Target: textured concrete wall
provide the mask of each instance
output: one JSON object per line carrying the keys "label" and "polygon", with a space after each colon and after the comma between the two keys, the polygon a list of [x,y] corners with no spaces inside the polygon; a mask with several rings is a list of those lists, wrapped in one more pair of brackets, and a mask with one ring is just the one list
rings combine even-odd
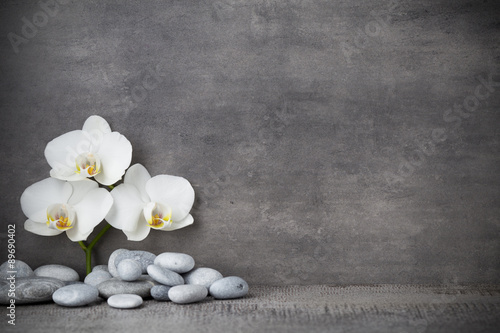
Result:
{"label": "textured concrete wall", "polygon": [[[172,233],[154,232],[143,242],[129,242],[121,231],[112,229],[96,247],[95,263],[105,263],[110,253],[117,248],[140,249],[154,252],[177,251],[189,253],[202,265],[219,269],[224,275],[240,275],[255,284],[446,283],[500,282],[500,133],[498,129],[500,100],[500,3],[491,0],[425,1],[230,0],[210,1],[61,1],[57,8],[48,1],[4,1],[0,6],[1,86],[1,146],[0,183],[2,230],[0,261],[7,260],[7,223],[16,223],[17,256],[34,267],[49,263],[62,263],[84,272],[84,253],[64,235],[44,238],[24,231],[19,198],[25,187],[48,176],[49,168],[43,156],[44,147],[53,137],[81,127],[86,118],[95,113],[107,119],[113,129],[125,135],[133,144],[133,163],[143,163],[152,175],[171,174],[186,177],[195,187],[194,225]],[[17,34],[19,45],[8,40],[8,33]],[[24,27],[36,22],[35,30]]]}

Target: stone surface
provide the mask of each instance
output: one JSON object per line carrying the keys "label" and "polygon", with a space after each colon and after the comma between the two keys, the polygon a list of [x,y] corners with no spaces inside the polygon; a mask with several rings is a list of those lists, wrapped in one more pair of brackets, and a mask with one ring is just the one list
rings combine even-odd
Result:
{"label": "stone surface", "polygon": [[228,299],[239,298],[244,296],[248,293],[249,289],[248,283],[240,277],[230,276],[231,277],[226,277],[216,281],[211,285],[209,289],[210,295],[217,299]]}
{"label": "stone surface", "polygon": [[152,287],[150,292],[152,297],[156,300],[159,301],[169,301],[170,299],[168,296],[168,291],[169,291],[171,287],[169,286],[161,285],[157,285]]}
{"label": "stone surface", "polygon": [[70,307],[74,307],[87,305],[97,300],[99,296],[99,292],[97,288],[93,286],[86,284],[76,284],[72,285],[68,285],[57,290],[52,296],[53,301],[57,304],[63,306]]}
{"label": "stone surface", "polygon": [[64,281],[79,281],[80,278],[78,273],[73,269],[67,266],[56,264],[45,265],[41,266],[34,270],[35,276],[44,277],[50,277],[58,279]]}
{"label": "stone surface", "polygon": [[118,275],[122,280],[127,281],[134,281],[138,279],[142,274],[142,270],[141,265],[140,263],[133,259],[126,259],[122,260],[118,263],[117,268]]}
{"label": "stone surface", "polygon": [[93,271],[86,276],[84,280],[84,283],[94,286],[96,286],[102,282],[106,281],[112,278],[112,276],[108,271],[100,270],[96,270],[98,271]]}
{"label": "stone surface", "polygon": [[[0,284],[0,304],[8,304],[11,298],[15,299],[16,304],[29,304],[50,301],[52,300],[52,294],[57,290],[65,286],[64,282],[57,279],[46,277],[41,277],[31,276],[33,277],[16,278],[15,283],[15,287],[13,288],[9,282]],[[9,296],[9,291],[10,289],[15,289],[15,297]]]}
{"label": "stone surface", "polygon": [[[17,278],[27,277],[35,275],[34,274],[34,273],[30,266],[24,262],[16,259],[14,263],[13,262],[14,267],[10,267],[10,265],[7,261],[0,265],[0,280],[3,280],[8,277],[12,274],[15,274]],[[12,273],[7,273],[10,272]]]}
{"label": "stone surface", "polygon": [[120,294],[133,294],[138,295],[144,298],[150,297],[150,290],[156,283],[142,276],[139,280],[130,282],[124,281],[116,277],[109,280],[103,282],[98,285],[97,286],[100,296],[106,299],[113,295]]}
{"label": "stone surface", "polygon": [[120,252],[116,257],[114,262],[116,267],[122,260],[127,259],[135,260],[136,261],[141,265],[142,273],[146,273],[147,271],[147,267],[152,264],[153,264],[156,257],[156,255],[150,252],[145,251],[133,250],[135,251]]}
{"label": "stone surface", "polygon": [[154,264],[178,273],[185,273],[191,270],[195,265],[194,259],[190,255],[182,253],[169,252],[165,252],[158,255],[154,261]]}
{"label": "stone surface", "polygon": [[112,296],[108,298],[107,302],[109,306],[116,308],[125,309],[135,308],[140,306],[143,302],[143,298],[139,296],[134,294],[118,294]]}
{"label": "stone surface", "polygon": [[199,285],[179,285],[171,288],[168,292],[168,296],[171,301],[175,303],[181,304],[185,304],[202,301],[208,295],[208,291],[206,287]]}
{"label": "stone surface", "polygon": [[218,280],[223,278],[223,275],[215,269],[203,267],[198,267],[187,273],[183,274],[183,277],[186,284],[202,285],[209,289],[212,283]]}
{"label": "stone surface", "polygon": [[92,272],[102,271],[109,272],[108,265],[97,265],[93,267]]}
{"label": "stone surface", "polygon": [[129,252],[129,250],[125,249],[118,249],[114,251],[113,251],[108,260],[108,270],[110,274],[114,277],[117,277],[118,275],[117,267],[116,266],[115,262],[117,257],[121,254],[123,254]]}
{"label": "stone surface", "polygon": [[181,275],[177,273],[162,267],[155,265],[150,265],[147,269],[149,276],[159,283],[169,286],[174,286],[184,284],[184,280]]}

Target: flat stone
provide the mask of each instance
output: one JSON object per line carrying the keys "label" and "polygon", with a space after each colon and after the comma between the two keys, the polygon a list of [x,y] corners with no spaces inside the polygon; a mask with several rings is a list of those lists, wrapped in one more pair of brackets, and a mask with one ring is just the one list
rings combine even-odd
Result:
{"label": "flat stone", "polygon": [[[15,278],[15,287],[11,285],[10,281],[8,280],[0,285],[0,304],[9,304],[10,299],[14,299],[16,304],[30,304],[42,302],[52,301],[52,294],[57,290],[65,286],[64,282],[57,279],[46,277],[39,277],[34,276],[30,277]],[[12,295],[9,289],[15,289],[15,295]]]}
{"label": "flat stone", "polygon": [[[0,280],[3,280],[8,277],[12,274],[15,274],[17,279],[18,278],[34,276],[34,273],[30,266],[24,262],[16,259],[13,264],[12,262],[13,268],[7,261],[0,265]],[[10,272],[12,273],[7,273]]]}
{"label": "flat stone", "polygon": [[156,255],[150,252],[144,251],[134,250],[136,251],[132,251],[122,252],[117,255],[114,262],[115,266],[118,267],[118,265],[122,260],[127,259],[131,259],[137,261],[141,266],[142,272],[140,273],[145,273],[147,272],[147,268],[148,266],[153,264],[156,257]]}
{"label": "flat stone", "polygon": [[87,305],[97,300],[99,296],[99,292],[97,288],[93,286],[86,284],[75,284],[71,285],[68,285],[57,290],[53,293],[52,298],[55,303],[62,306],[71,307],[75,307]]}
{"label": "flat stone", "polygon": [[160,301],[169,301],[170,299],[168,296],[168,291],[172,288],[169,286],[161,285],[157,285],[153,287],[152,286],[151,292],[150,290],[151,295],[155,300]]}
{"label": "flat stone", "polygon": [[78,273],[73,269],[69,267],[62,265],[54,264],[49,265],[44,265],[37,268],[34,272],[35,276],[44,277],[50,277],[58,279],[64,281],[79,281],[80,278]]}
{"label": "flat stone", "polygon": [[99,284],[112,278],[111,274],[109,272],[102,270],[96,270],[98,271],[93,271],[86,276],[84,280],[84,283],[91,285],[96,287]]}
{"label": "flat stone", "polygon": [[92,272],[102,271],[109,272],[108,265],[97,265],[93,267]]}
{"label": "flat stone", "polygon": [[239,298],[245,296],[248,292],[249,288],[248,283],[241,278],[234,276],[229,276],[216,281],[210,286],[209,291],[211,295],[215,298],[220,299],[226,299]]}
{"label": "flat stone", "polygon": [[108,260],[108,270],[110,274],[114,277],[118,277],[118,273],[117,268],[115,264],[115,260],[118,256],[119,255],[123,253],[129,252],[129,250],[125,249],[117,249],[111,254]]}
{"label": "flat stone", "polygon": [[199,285],[179,285],[171,288],[168,292],[168,296],[172,302],[180,304],[185,304],[197,302],[205,299],[208,294],[208,291],[206,287]]}
{"label": "flat stone", "polygon": [[120,294],[134,294],[140,296],[144,298],[150,297],[150,291],[152,287],[156,284],[147,277],[143,275],[136,281],[129,282],[121,280],[119,277],[112,278],[97,285],[99,292],[100,296],[106,299],[113,295]]}
{"label": "flat stone", "polygon": [[164,285],[171,286],[181,285],[184,284],[184,280],[181,275],[168,269],[155,265],[150,265],[147,269],[149,276],[159,283]]}
{"label": "flat stone", "polygon": [[216,281],[222,279],[223,275],[215,269],[210,268],[200,267],[201,268],[196,268],[189,272],[184,274],[183,277],[186,284],[202,285],[208,288]]}
{"label": "flat stone", "polygon": [[134,294],[118,294],[112,296],[108,298],[107,302],[109,306],[116,308],[125,309],[135,308],[140,306],[143,302],[143,298],[139,296]]}
{"label": "flat stone", "polygon": [[117,268],[118,274],[121,279],[125,281],[134,281],[138,279],[142,274],[142,270],[141,265],[138,261],[131,259],[126,259],[122,260],[118,263]]}
{"label": "flat stone", "polygon": [[190,255],[182,253],[169,252],[165,252],[155,257],[154,264],[178,273],[185,273],[190,271],[195,265],[194,259]]}

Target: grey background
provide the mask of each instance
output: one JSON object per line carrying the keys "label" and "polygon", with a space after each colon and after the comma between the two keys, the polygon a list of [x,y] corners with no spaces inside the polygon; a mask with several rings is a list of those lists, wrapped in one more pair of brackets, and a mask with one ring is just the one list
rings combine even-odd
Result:
{"label": "grey background", "polygon": [[[481,79],[500,82],[500,4],[496,1],[328,1],[324,0],[120,1],[66,1],[44,22],[39,1],[3,1],[0,5],[1,88],[1,147],[0,182],[2,230],[0,261],[7,260],[7,223],[16,223],[17,256],[35,268],[48,263],[66,264],[84,273],[84,252],[64,235],[44,237],[25,232],[19,198],[26,187],[48,176],[49,168],[43,155],[45,145],[56,136],[81,127],[87,117],[95,113],[107,119],[113,129],[125,135],[133,144],[133,162],[145,165],[152,175],[171,174],[186,177],[195,187],[194,226],[168,233],[153,231],[143,242],[128,242],[121,231],[112,229],[95,248],[94,264],[106,263],[110,253],[117,248],[140,249],[157,253],[175,251],[190,253],[200,265],[216,268],[226,275],[239,275],[252,284],[481,283],[500,282],[500,220],[499,129],[500,86],[481,87]],[[23,17],[41,26],[15,51],[7,37],[10,32],[22,36]],[[474,112],[447,110],[466,103]]]}

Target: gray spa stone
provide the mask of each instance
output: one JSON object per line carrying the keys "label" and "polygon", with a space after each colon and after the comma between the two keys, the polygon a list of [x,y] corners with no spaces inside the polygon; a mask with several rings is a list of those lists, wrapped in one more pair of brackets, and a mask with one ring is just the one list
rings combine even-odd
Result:
{"label": "gray spa stone", "polygon": [[160,301],[169,301],[170,299],[168,296],[168,291],[172,288],[169,286],[161,285],[157,285],[153,287],[152,286],[151,292],[150,290],[151,295],[155,300]]}
{"label": "gray spa stone", "polygon": [[150,265],[147,269],[149,276],[159,283],[164,285],[171,286],[181,285],[184,284],[184,280],[181,275],[168,269],[155,265]]}
{"label": "gray spa stone", "polygon": [[121,254],[128,252],[130,251],[126,249],[117,249],[111,254],[108,260],[108,270],[110,274],[114,277],[117,277],[118,275],[117,268],[115,264],[115,261],[117,257]]}
{"label": "gray spa stone", "polygon": [[69,267],[63,265],[53,264],[48,265],[44,265],[37,268],[34,272],[35,276],[44,277],[50,277],[58,279],[64,281],[79,281],[80,279],[79,274],[73,269]]}
{"label": "gray spa stone", "polygon": [[92,270],[92,272],[102,271],[109,272],[108,265],[96,265]]}
{"label": "gray spa stone", "polygon": [[211,268],[199,267],[201,268],[196,268],[189,272],[184,274],[183,277],[186,284],[202,285],[209,289],[212,283],[223,278],[222,274],[216,270]]}
{"label": "gray spa stone", "polygon": [[57,304],[62,306],[71,307],[75,307],[87,305],[97,300],[99,296],[98,288],[87,284],[73,284],[61,288],[55,291],[52,296],[53,301]]}
{"label": "gray spa stone", "polygon": [[182,253],[169,252],[165,252],[158,255],[154,261],[154,264],[178,273],[185,273],[190,271],[194,267],[195,263],[194,259],[190,255]]}
{"label": "gray spa stone", "polygon": [[109,272],[102,270],[96,270],[98,271],[93,271],[86,276],[84,280],[84,283],[91,285],[96,287],[99,284],[112,278],[111,274]]}
{"label": "gray spa stone", "polygon": [[209,291],[212,296],[217,299],[228,299],[237,298],[245,296],[248,292],[249,288],[248,283],[241,278],[234,276],[229,276],[216,281],[210,286]]}
{"label": "gray spa stone", "polygon": [[[55,291],[65,286],[65,282],[53,278],[32,276],[30,277],[15,278],[15,287],[10,285],[13,280],[8,280],[0,285],[0,304],[9,304],[10,299],[14,299],[16,304],[29,304],[50,301],[52,300],[52,296]],[[11,293],[14,289],[14,294]]]}
{"label": "gray spa stone", "polygon": [[129,259],[137,261],[141,265],[142,273],[146,273],[148,266],[153,264],[156,257],[156,255],[150,252],[144,251],[135,250],[135,251],[120,252],[116,257],[114,261],[115,267],[118,267],[118,265],[122,260]]}
{"label": "gray spa stone", "polygon": [[132,259],[125,259],[120,261],[117,267],[118,274],[121,279],[125,281],[134,281],[138,279],[142,274],[142,270],[141,265],[140,263]]}
{"label": "gray spa stone", "polygon": [[172,302],[180,304],[186,304],[200,301],[204,299],[208,295],[208,291],[206,287],[199,285],[179,285],[171,288],[168,292],[168,296]]}
{"label": "gray spa stone", "polygon": [[135,308],[139,306],[143,303],[143,299],[139,296],[134,294],[118,294],[112,296],[108,298],[107,302],[109,306],[116,308],[125,309]]}
{"label": "gray spa stone", "polygon": [[[0,280],[3,280],[8,277],[12,274],[15,274],[17,278],[34,276],[34,273],[30,266],[28,265],[24,262],[20,260],[15,260],[15,261],[12,268],[10,265],[7,261],[0,265]],[[14,273],[7,273],[9,272],[16,272]]]}
{"label": "gray spa stone", "polygon": [[138,280],[130,282],[121,280],[119,277],[112,278],[97,285],[99,292],[100,296],[106,299],[113,295],[120,294],[134,294],[140,296],[144,298],[150,297],[150,290],[156,283],[152,281],[147,277],[143,275]]}

